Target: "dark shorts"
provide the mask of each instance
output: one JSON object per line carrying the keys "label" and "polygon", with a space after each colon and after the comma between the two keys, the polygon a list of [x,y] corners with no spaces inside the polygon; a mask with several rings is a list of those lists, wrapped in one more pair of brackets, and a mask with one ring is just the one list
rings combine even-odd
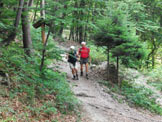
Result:
{"label": "dark shorts", "polygon": [[90,58],[80,58],[80,64],[84,64],[88,63],[89,59]]}

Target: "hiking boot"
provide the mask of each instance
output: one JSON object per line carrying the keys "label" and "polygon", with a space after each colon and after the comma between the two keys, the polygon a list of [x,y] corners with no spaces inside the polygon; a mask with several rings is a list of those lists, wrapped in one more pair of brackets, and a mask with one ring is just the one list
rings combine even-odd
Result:
{"label": "hiking boot", "polygon": [[86,78],[89,79],[88,74],[86,74]]}
{"label": "hiking boot", "polygon": [[81,70],[80,76],[83,76],[83,72]]}
{"label": "hiking boot", "polygon": [[76,76],[74,75],[72,79],[75,80]]}
{"label": "hiking boot", "polygon": [[76,80],[79,80],[78,75],[77,73],[76,76]]}

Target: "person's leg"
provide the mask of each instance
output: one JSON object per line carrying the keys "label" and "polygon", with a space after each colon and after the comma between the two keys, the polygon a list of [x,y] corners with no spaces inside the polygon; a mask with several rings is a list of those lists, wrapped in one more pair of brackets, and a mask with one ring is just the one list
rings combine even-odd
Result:
{"label": "person's leg", "polygon": [[73,65],[74,67],[74,73],[76,77],[75,77],[77,81],[78,79],[78,73],[76,65],[76,61]]}
{"label": "person's leg", "polygon": [[80,79],[78,77],[78,72],[76,68],[73,70],[75,70],[76,78],[76,80]]}
{"label": "person's leg", "polygon": [[74,80],[75,78],[75,72],[74,67],[72,63],[69,63],[70,68],[72,72],[73,78]]}
{"label": "person's leg", "polygon": [[79,75],[83,76],[83,59],[81,57],[80,62],[80,72],[81,74]]}
{"label": "person's leg", "polygon": [[88,80],[88,63],[85,64],[86,70],[86,77]]}
{"label": "person's leg", "polygon": [[86,71],[86,74],[88,74],[88,63],[86,63],[85,65],[86,69],[85,67]]}
{"label": "person's leg", "polygon": [[86,75],[87,80],[88,78],[88,59],[89,58],[85,59],[85,65]]}
{"label": "person's leg", "polygon": [[75,70],[76,69],[72,68],[72,74],[75,75]]}
{"label": "person's leg", "polygon": [[73,79],[75,79],[76,75],[75,77],[75,68],[72,68]]}
{"label": "person's leg", "polygon": [[83,76],[83,64],[80,64],[81,76]]}

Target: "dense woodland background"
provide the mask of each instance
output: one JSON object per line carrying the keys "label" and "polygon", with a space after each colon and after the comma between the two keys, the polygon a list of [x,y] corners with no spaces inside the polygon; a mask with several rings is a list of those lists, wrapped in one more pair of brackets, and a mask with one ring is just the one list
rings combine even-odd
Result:
{"label": "dense woodland background", "polygon": [[[162,0],[1,0],[0,3],[0,75],[3,76],[3,80],[7,87],[8,92],[2,95],[6,96],[7,93],[10,98],[21,97],[20,101],[28,106],[29,110],[33,111],[34,115],[41,113],[47,113],[47,115],[55,113],[59,110],[63,113],[75,110],[78,103],[70,89],[69,85],[66,81],[66,74],[58,72],[57,65],[51,68],[48,66],[52,63],[55,63],[61,60],[61,54],[66,53],[58,47],[56,43],[73,41],[78,42],[86,41],[91,50],[92,56],[92,63],[98,65],[102,62],[107,61],[107,80],[105,84],[109,86],[113,81],[113,84],[117,84],[117,89],[122,89],[128,99],[138,106],[142,107],[158,114],[162,114],[162,108],[156,103],[154,98],[149,99],[150,92],[145,92],[141,98],[131,98],[125,89],[133,89],[132,93],[139,91],[143,88],[136,89],[126,81],[122,80],[121,75],[119,72],[120,66],[122,67],[135,69],[140,71],[151,77],[149,84],[151,84],[159,90],[162,91],[162,78],[161,74],[162,70]],[[46,100],[44,99],[48,96],[51,101],[43,105],[43,107],[38,110],[36,104],[40,99]],[[115,80],[110,78],[111,76],[111,67],[113,64],[115,68]]]}

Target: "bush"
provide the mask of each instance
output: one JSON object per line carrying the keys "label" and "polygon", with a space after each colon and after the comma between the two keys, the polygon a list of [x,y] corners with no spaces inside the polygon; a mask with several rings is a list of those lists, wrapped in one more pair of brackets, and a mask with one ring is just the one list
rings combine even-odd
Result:
{"label": "bush", "polygon": [[[40,66],[41,50],[41,49],[38,44],[33,54],[31,57],[27,57],[25,54],[21,44],[12,43],[10,46],[1,48],[0,51],[0,71],[3,71],[4,73],[8,73],[11,81],[11,90],[10,90],[12,97],[16,96],[21,93],[23,97],[19,99],[29,105],[34,105],[35,103],[35,99],[45,99],[46,95],[48,94],[53,95],[56,102],[55,106],[53,106],[50,108],[48,108],[46,112],[52,112],[52,108],[55,107],[59,108],[62,112],[66,112],[70,110],[74,110],[75,105],[77,104],[77,100],[75,99],[73,94],[65,78],[65,74],[57,73],[59,72],[54,72],[53,69],[47,68],[47,65],[49,65],[49,62],[53,62],[49,59],[52,59],[59,60],[61,56],[59,51],[58,48],[54,48],[55,46],[51,41],[47,47],[48,48],[49,48],[47,52],[46,53],[46,59],[44,68],[42,72],[40,72]],[[36,50],[39,48],[40,50]]]}
{"label": "bush", "polygon": [[91,43],[89,43],[88,46],[90,49],[90,54],[92,63],[97,64],[98,64],[107,60],[107,57],[105,51],[106,49],[102,47],[98,47]]}
{"label": "bush", "polygon": [[162,74],[161,76],[162,72],[162,66],[161,66],[157,68],[152,70],[152,71],[147,74],[150,76],[148,83],[157,88],[157,90],[158,90],[162,91]]}

